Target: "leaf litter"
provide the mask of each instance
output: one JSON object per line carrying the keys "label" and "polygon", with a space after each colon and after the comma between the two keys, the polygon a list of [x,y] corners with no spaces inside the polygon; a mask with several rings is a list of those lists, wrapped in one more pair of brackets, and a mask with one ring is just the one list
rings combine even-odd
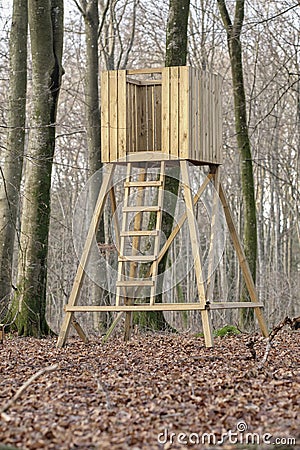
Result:
{"label": "leaf litter", "polygon": [[[156,333],[135,335],[129,343],[119,338],[112,339],[104,345],[96,337],[86,344],[75,338],[70,338],[66,347],[57,350],[55,338],[42,339],[12,337],[6,339],[0,347],[0,443],[25,450],[54,450],[181,449],[185,448],[214,449],[249,448],[245,445],[246,433],[260,439],[259,446],[250,448],[264,449],[263,435],[275,443],[284,443],[287,450],[300,444],[300,410],[299,331],[281,330],[272,341],[267,360],[261,364],[265,354],[266,340],[257,335],[242,334],[215,339],[215,348],[205,349],[203,338],[188,334]],[[233,432],[238,444],[228,438],[228,432]]]}

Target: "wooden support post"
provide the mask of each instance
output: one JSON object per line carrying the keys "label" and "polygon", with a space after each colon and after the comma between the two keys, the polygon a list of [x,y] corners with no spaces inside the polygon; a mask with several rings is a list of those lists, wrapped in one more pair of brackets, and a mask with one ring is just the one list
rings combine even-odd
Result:
{"label": "wooden support post", "polygon": [[4,340],[5,332],[5,327],[4,329],[5,325],[4,324],[0,324],[0,344],[3,344]]}
{"label": "wooden support post", "polygon": [[[71,292],[68,303],[68,306],[75,306],[77,303],[84,277],[86,265],[87,265],[90,253],[91,246],[99,225],[100,220],[113,175],[115,166],[114,164],[108,164],[105,168],[102,185],[100,189],[96,205],[89,229],[86,241],[84,247]],[[73,314],[72,312],[66,312],[57,342],[57,347],[63,347],[68,336]]]}
{"label": "wooden support post", "polygon": [[[160,251],[157,259],[157,263],[159,264],[169,248],[187,219],[187,212],[184,212],[180,218],[166,241]],[[196,204],[205,190],[210,181],[213,175],[209,174],[193,198],[193,204],[196,205]],[[153,264],[152,264],[148,272],[146,273],[145,278],[151,277],[153,269]]]}
{"label": "wooden support post", "polygon": [[114,224],[115,234],[115,244],[118,251],[119,251],[120,245],[120,227],[118,219],[117,211],[117,207],[115,193],[114,187],[112,186],[109,192],[110,198],[111,207],[113,220]]}
{"label": "wooden support post", "polygon": [[88,339],[85,333],[79,323],[73,315],[71,321],[71,323],[74,328],[84,343],[87,343],[88,341]]}
{"label": "wooden support post", "polygon": [[[220,199],[222,203],[229,231],[241,268],[249,294],[251,302],[258,303],[258,300],[256,291],[252,276],[239,237],[236,229],[234,223],[227,198],[225,193],[221,184],[220,183],[219,191]],[[262,311],[260,307],[254,308],[256,316],[258,322],[263,336],[268,337],[269,333],[267,327]]]}
{"label": "wooden support post", "polygon": [[[200,252],[200,248],[197,231],[195,219],[193,200],[190,185],[188,166],[188,162],[184,160],[180,162],[181,171],[184,195],[186,205],[186,209],[189,228],[194,262],[194,268],[196,275],[197,285],[200,305],[205,309],[206,303],[206,297],[204,281],[203,277],[201,257]],[[213,337],[209,311],[206,309],[201,310],[201,315],[203,328],[205,343],[207,347],[213,347]]]}
{"label": "wooden support post", "polygon": [[118,312],[117,316],[114,320],[112,324],[110,326],[106,333],[102,339],[102,343],[105,344],[112,334],[115,329],[115,328],[120,321],[124,313],[123,310],[122,312]]}
{"label": "wooden support post", "polygon": [[206,297],[210,304],[213,300],[213,293],[215,281],[215,254],[217,247],[218,243],[217,230],[217,217],[219,201],[219,192],[220,174],[220,170],[218,166],[214,166],[213,169],[211,166],[211,174],[213,171],[213,178],[214,188],[212,209],[211,224],[210,242],[208,256],[208,275],[207,280]]}
{"label": "wooden support post", "polygon": [[161,183],[158,188],[157,197],[157,205],[159,209],[156,214],[156,220],[155,227],[156,235],[154,239],[153,252],[154,260],[151,267],[151,276],[154,283],[150,290],[150,304],[154,305],[155,301],[157,285],[158,267],[159,265],[158,256],[160,245],[161,236],[160,233],[162,224],[163,206],[164,195],[165,177],[165,161],[161,161],[160,168],[160,173],[159,180]]}

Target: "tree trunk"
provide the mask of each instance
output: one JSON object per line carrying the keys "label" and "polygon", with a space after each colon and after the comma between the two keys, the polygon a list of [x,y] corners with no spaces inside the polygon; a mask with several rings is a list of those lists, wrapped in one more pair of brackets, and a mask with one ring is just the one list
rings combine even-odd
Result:
{"label": "tree trunk", "polygon": [[49,223],[50,217],[50,194],[52,165],[55,143],[55,126],[57,106],[62,74],[63,18],[63,0],[29,0],[28,7],[32,60],[33,95],[28,154],[26,169],[21,231],[21,248],[19,253],[17,293],[12,306],[12,313],[18,311],[16,322],[19,335],[31,335],[39,337],[49,332],[45,317],[46,303],[47,261]]}
{"label": "tree trunk", "polygon": [[[90,176],[102,167],[101,158],[101,148],[99,90],[99,59],[98,42],[99,20],[98,0],[91,0],[89,1],[81,2],[81,6],[85,24],[86,44],[86,53],[87,57],[85,81],[85,99],[86,121],[88,156],[88,167]],[[91,289],[92,305],[99,305],[103,304],[104,293],[102,288],[93,282]],[[94,312],[93,315],[93,322],[102,330],[107,329],[107,314]],[[105,243],[104,224],[103,215],[100,220],[99,229],[97,235],[97,242]],[[93,197],[91,200],[92,204],[96,204],[98,192],[91,192]]]}
{"label": "tree trunk", "polygon": [[[217,0],[221,16],[227,35],[228,48],[230,57],[233,88],[235,123],[238,149],[240,153],[241,161],[241,178],[243,202],[244,214],[244,235],[243,240],[245,253],[254,282],[256,278],[257,238],[256,209],[255,200],[254,180],[251,149],[248,131],[245,92],[243,76],[242,51],[240,37],[243,24],[244,14],[244,0],[236,0],[234,21],[232,24],[226,5],[225,0]],[[241,314],[242,324],[245,327],[253,324],[253,313],[243,309]],[[247,292],[244,286],[241,300],[246,302]]]}
{"label": "tree trunk", "polygon": [[86,120],[88,155],[88,161],[89,175],[91,175],[101,168],[100,130],[100,117],[99,94],[99,81],[98,76],[99,72],[98,37],[99,21],[98,4],[98,0],[91,0],[86,3],[86,8],[84,11],[84,15],[86,39],[86,51],[87,59],[85,81]]}
{"label": "tree trunk", "polygon": [[190,0],[170,0],[169,7],[169,12],[166,36],[166,48],[165,65],[166,67],[175,66],[181,66],[186,65],[187,51],[187,35],[188,23]]}
{"label": "tree trunk", "polygon": [[[189,10],[190,0],[170,0],[169,7],[169,12],[166,35],[166,50],[165,67],[176,66],[182,66],[186,64],[187,50],[187,37]],[[170,328],[164,318],[163,312],[159,311],[148,312],[140,313],[135,321],[139,323],[142,327],[159,330]],[[173,205],[168,205],[168,213],[163,213],[161,229],[166,238],[170,235],[173,227],[173,220],[176,207],[175,201]],[[179,169],[175,168],[173,174],[174,178],[166,176],[164,189],[177,197],[179,184]],[[168,251],[160,263],[158,269],[158,275],[165,273],[168,256]],[[157,304],[162,302],[162,294],[159,294],[156,299]],[[162,286],[157,286],[160,291]]]}
{"label": "tree trunk", "polygon": [[27,35],[28,21],[27,0],[14,0],[12,22],[10,36],[10,77],[9,92],[8,115],[8,127],[7,148],[3,150],[4,158],[3,168],[1,168],[0,179],[0,257],[0,298],[1,302],[0,315],[0,319],[4,316],[9,305],[12,282],[12,272],[14,245],[15,236],[17,228],[17,220],[19,208],[19,198],[22,173],[24,151],[27,77]]}

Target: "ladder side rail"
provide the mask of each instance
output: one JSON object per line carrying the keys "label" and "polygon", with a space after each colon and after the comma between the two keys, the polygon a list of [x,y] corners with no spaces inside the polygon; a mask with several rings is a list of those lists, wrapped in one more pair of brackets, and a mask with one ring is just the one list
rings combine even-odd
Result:
{"label": "ladder side rail", "polygon": [[[125,276],[125,266],[123,258],[119,258],[119,256],[124,256],[125,246],[125,238],[120,232],[120,245],[118,249],[118,269],[117,277],[116,290],[116,307],[120,304],[121,297],[125,300],[125,292],[123,289],[123,295],[121,296],[121,287],[119,284],[119,282],[123,281]],[[122,213],[121,231],[125,231],[127,228],[127,224],[128,218],[127,214]],[[125,186],[124,193],[124,197],[123,208],[128,206],[129,198],[129,188]],[[131,163],[128,163],[127,166],[126,178],[126,182],[130,182],[131,172]]]}
{"label": "ladder side rail", "polygon": [[159,264],[158,260],[158,256],[160,244],[162,217],[162,210],[164,193],[165,177],[165,161],[161,161],[160,170],[160,181],[161,183],[158,189],[157,205],[159,209],[156,214],[156,225],[155,230],[157,231],[157,235],[155,236],[154,241],[153,252],[154,260],[152,264],[152,279],[154,283],[150,291],[150,305],[154,305],[156,293],[157,284],[158,264]]}

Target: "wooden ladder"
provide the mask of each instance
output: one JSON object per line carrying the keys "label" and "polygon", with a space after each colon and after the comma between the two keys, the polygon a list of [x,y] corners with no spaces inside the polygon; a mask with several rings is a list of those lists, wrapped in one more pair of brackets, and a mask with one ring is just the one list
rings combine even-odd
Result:
{"label": "wooden ladder", "polygon": [[[147,167],[141,167],[136,182],[133,178],[133,170],[132,163],[127,163],[127,172],[124,184],[124,200],[122,208],[122,220],[120,234],[118,258],[118,273],[116,285],[116,307],[122,304],[127,305],[132,305],[136,296],[138,296],[137,291],[144,287],[150,287],[149,302],[150,305],[154,305],[155,301],[158,269],[158,258],[160,247],[160,236],[165,176],[165,161],[161,161],[159,179],[155,180],[147,180]],[[145,205],[145,194],[147,188],[157,188],[156,198],[158,204]],[[146,278],[139,278],[138,268],[141,263],[152,263],[151,275]],[[143,229],[144,224],[143,217],[144,212],[149,212],[155,215],[154,221],[155,225],[153,229]],[[141,238],[146,236],[151,237],[152,241],[151,250],[151,254],[142,254],[141,249]],[[130,338],[132,326],[132,311],[127,311],[125,319],[125,341]],[[129,222],[129,214],[136,213],[133,220]],[[131,195],[132,189],[136,189],[135,196]],[[129,204],[130,199],[134,201],[135,205]],[[129,245],[131,239],[131,245]]]}

